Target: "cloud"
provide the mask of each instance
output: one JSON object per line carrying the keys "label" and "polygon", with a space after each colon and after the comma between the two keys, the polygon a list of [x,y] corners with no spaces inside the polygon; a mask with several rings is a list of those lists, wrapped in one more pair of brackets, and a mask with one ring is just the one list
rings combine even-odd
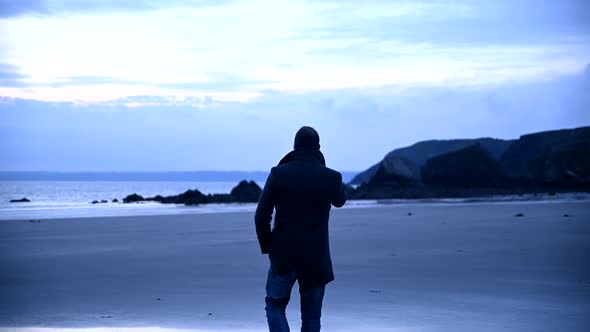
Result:
{"label": "cloud", "polygon": [[[60,77],[53,81],[45,82],[37,82],[31,81],[29,76],[20,74],[17,67],[12,65],[0,63],[0,87],[18,87],[31,88],[40,87],[63,88],[81,86],[116,85],[141,86],[149,86],[170,89],[177,89],[207,91],[231,91],[240,90],[250,86],[255,87],[262,85],[266,85],[276,83],[272,81],[248,79],[234,74],[224,73],[207,73],[207,78],[201,81],[169,82],[165,83],[154,81],[155,82],[132,80],[126,80],[114,77],[100,76],[84,76]],[[27,82],[23,79],[29,79]]]}
{"label": "cloud", "polygon": [[300,32],[306,38],[334,39],[343,38],[365,38],[372,41],[393,40],[435,44],[439,43],[472,44],[480,45],[491,44],[513,44],[563,41],[574,37],[583,38],[582,42],[588,43],[588,33],[590,26],[590,2],[583,0],[573,0],[546,2],[541,5],[535,0],[495,1],[468,0],[462,1],[451,1],[426,0],[410,2],[370,1],[360,8],[355,1],[330,1],[321,2],[333,5],[326,8],[324,15],[329,18],[327,24],[318,28],[305,28]]}
{"label": "cloud", "polygon": [[8,64],[4,63],[0,63],[0,87],[22,87],[27,85],[25,81],[28,77],[19,73],[18,67]]}
{"label": "cloud", "polygon": [[275,164],[292,145],[292,135],[301,125],[311,125],[318,129],[329,165],[341,170],[361,170],[377,162],[390,150],[428,139],[472,138],[481,137],[515,138],[524,133],[589,125],[590,81],[584,72],[548,81],[512,83],[491,86],[459,87],[451,86],[398,88],[350,89],[299,93],[285,92],[263,95],[248,101],[228,101],[214,95],[205,94],[193,97],[163,96],[135,96],[123,98],[115,102],[81,105],[77,103],[47,102],[7,98],[0,98],[0,150],[5,158],[0,159],[0,170],[181,170],[222,169],[263,170]]}
{"label": "cloud", "polygon": [[0,95],[51,101],[105,102],[138,95],[200,97],[204,95],[243,94],[235,100],[272,91],[283,93],[307,93],[332,90],[422,86],[472,86],[548,80],[578,72],[590,59],[590,39],[585,1],[552,2],[539,6],[528,0],[502,1],[367,1],[360,5],[355,1],[252,0],[232,2],[190,1],[72,1],[45,1],[43,5],[51,13],[68,13],[60,16],[26,16],[11,20],[1,20],[0,59],[18,66],[21,75],[31,76],[27,86],[0,89]]}

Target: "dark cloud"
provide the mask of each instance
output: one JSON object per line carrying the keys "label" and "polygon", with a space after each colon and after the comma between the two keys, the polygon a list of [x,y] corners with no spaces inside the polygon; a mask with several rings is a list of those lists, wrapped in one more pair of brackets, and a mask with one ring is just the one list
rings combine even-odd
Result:
{"label": "dark cloud", "polygon": [[22,80],[27,78],[28,77],[19,73],[18,67],[8,64],[4,63],[0,63],[0,87],[19,87],[28,85]]}

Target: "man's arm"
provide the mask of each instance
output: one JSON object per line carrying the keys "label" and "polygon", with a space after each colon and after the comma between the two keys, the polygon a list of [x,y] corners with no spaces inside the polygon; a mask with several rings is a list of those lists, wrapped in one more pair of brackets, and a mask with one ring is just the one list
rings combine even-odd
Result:
{"label": "man's arm", "polygon": [[256,231],[262,254],[267,254],[271,239],[271,224],[273,211],[275,206],[274,197],[274,182],[273,167],[267,179],[256,209],[255,220]]}
{"label": "man's arm", "polygon": [[342,176],[339,172],[338,175],[338,188],[332,198],[332,204],[336,207],[341,207],[345,204],[347,197],[344,184],[342,181]]}

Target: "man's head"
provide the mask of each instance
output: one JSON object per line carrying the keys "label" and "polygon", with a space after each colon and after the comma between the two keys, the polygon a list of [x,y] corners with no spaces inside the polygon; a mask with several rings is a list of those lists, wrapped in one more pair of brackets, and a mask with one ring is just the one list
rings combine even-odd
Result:
{"label": "man's head", "polygon": [[316,130],[311,127],[303,126],[298,131],[295,136],[294,143],[294,150],[307,149],[312,149],[319,150],[320,148],[319,140],[319,135]]}

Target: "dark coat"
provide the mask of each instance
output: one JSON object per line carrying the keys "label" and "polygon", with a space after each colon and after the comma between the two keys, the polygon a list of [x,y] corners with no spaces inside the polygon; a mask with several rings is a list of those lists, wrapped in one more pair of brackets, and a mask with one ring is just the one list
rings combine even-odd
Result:
{"label": "dark coat", "polygon": [[[331,206],[340,207],[344,205],[346,198],[341,174],[323,165],[323,155],[316,151],[298,150],[286,156],[278,166],[272,168],[259,201],[255,217],[257,235],[262,253],[268,253],[274,266],[279,269],[296,269],[300,286],[309,287],[320,286],[334,280],[329,246],[328,227],[329,213]],[[274,226],[271,232],[272,209],[276,209]]]}

